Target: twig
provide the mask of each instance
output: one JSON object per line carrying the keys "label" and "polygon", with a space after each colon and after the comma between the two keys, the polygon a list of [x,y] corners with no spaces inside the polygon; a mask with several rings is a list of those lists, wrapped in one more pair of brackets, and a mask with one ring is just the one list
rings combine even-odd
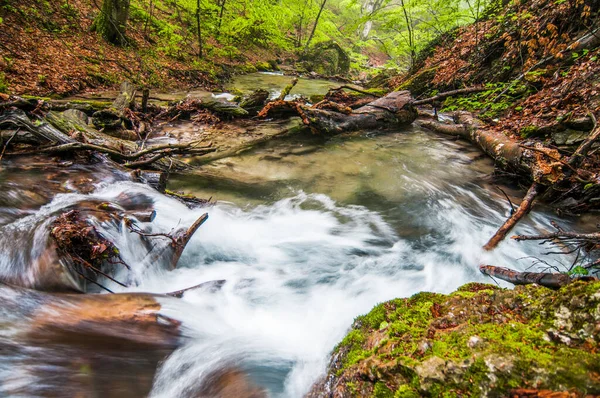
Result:
{"label": "twig", "polygon": [[3,148],[2,152],[0,154],[0,161],[1,161],[3,157],[8,146],[14,137],[20,132],[20,128],[17,128],[17,129],[14,133],[7,141]]}
{"label": "twig", "polygon": [[510,214],[513,215],[515,211],[515,209],[513,204],[509,197],[503,189],[502,189],[498,186],[495,187],[502,192],[507,200],[509,204],[511,210]]}

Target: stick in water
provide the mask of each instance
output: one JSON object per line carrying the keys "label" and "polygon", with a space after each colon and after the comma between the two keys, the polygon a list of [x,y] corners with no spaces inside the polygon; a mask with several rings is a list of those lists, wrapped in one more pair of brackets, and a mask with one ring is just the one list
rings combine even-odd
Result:
{"label": "stick in water", "polygon": [[512,228],[517,224],[519,220],[527,214],[531,208],[532,204],[538,193],[539,186],[538,182],[534,182],[527,192],[523,200],[517,209],[484,246],[483,248],[488,251],[493,250],[505,237]]}

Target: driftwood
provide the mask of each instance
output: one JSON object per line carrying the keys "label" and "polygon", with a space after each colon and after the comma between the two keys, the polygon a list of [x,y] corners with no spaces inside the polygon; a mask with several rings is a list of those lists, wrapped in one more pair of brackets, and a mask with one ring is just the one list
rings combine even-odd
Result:
{"label": "driftwood", "polygon": [[534,200],[538,194],[541,187],[538,183],[534,182],[531,186],[517,209],[484,246],[484,249],[488,251],[493,250],[505,237],[518,222],[522,218],[529,212]]}
{"label": "driftwood", "polygon": [[[108,155],[114,160],[122,163],[126,168],[138,168],[148,166],[155,166],[167,169],[173,166],[173,161],[161,163],[163,158],[175,155],[200,156],[215,151],[211,144],[201,145],[197,142],[159,145],[136,151],[136,145],[132,142],[115,138],[89,128],[84,121],[78,118],[75,111],[67,111],[60,115],[51,111],[47,116],[48,120],[63,130],[59,130],[49,123],[33,123],[22,110],[6,111],[0,118],[0,128],[8,127],[11,131],[20,130],[12,142],[19,143],[35,144],[36,148],[31,150],[6,151],[6,156],[18,156],[45,153],[49,154],[68,153],[74,153],[82,151],[91,151]],[[74,137],[81,136],[79,141],[67,134],[67,132],[75,132]]]}
{"label": "driftwood", "polygon": [[569,275],[560,273],[546,273],[524,272],[515,271],[507,268],[488,265],[482,265],[479,268],[482,273],[489,276],[498,278],[516,285],[536,284],[550,288],[556,289],[566,285],[573,281]]}

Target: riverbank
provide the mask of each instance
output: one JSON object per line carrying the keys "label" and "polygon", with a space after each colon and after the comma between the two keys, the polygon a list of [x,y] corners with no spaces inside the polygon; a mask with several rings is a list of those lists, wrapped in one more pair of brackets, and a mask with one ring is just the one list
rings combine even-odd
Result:
{"label": "riverbank", "polygon": [[312,390],[307,397],[351,397],[404,398],[424,396],[437,397],[580,397],[600,394],[598,345],[600,341],[600,283],[577,282],[556,291],[533,285],[517,287],[511,290],[475,283],[465,285],[448,295],[423,292],[406,299],[397,299],[379,304],[368,314],[356,318],[350,331],[335,349],[326,375]]}

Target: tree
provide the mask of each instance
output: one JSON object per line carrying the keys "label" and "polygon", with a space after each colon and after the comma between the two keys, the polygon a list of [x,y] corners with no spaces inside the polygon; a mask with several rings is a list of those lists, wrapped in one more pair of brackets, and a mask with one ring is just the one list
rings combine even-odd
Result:
{"label": "tree", "polygon": [[373,14],[377,12],[381,7],[383,3],[383,0],[366,0],[363,6],[362,10],[368,19],[365,23],[361,33],[361,39],[365,41],[368,37],[373,25]]}
{"label": "tree", "polygon": [[202,40],[201,19],[201,0],[197,0],[196,9],[196,15],[197,33],[197,37],[199,49],[198,56],[199,58],[203,58],[203,44]]}
{"label": "tree", "polygon": [[305,49],[309,49],[308,48],[316,30],[318,23],[327,0],[323,0],[318,13],[310,35],[307,41]]}
{"label": "tree", "polygon": [[95,20],[92,29],[101,34],[104,39],[109,42],[118,45],[127,45],[126,34],[126,24],[129,16],[130,0],[103,0],[100,13]]}

